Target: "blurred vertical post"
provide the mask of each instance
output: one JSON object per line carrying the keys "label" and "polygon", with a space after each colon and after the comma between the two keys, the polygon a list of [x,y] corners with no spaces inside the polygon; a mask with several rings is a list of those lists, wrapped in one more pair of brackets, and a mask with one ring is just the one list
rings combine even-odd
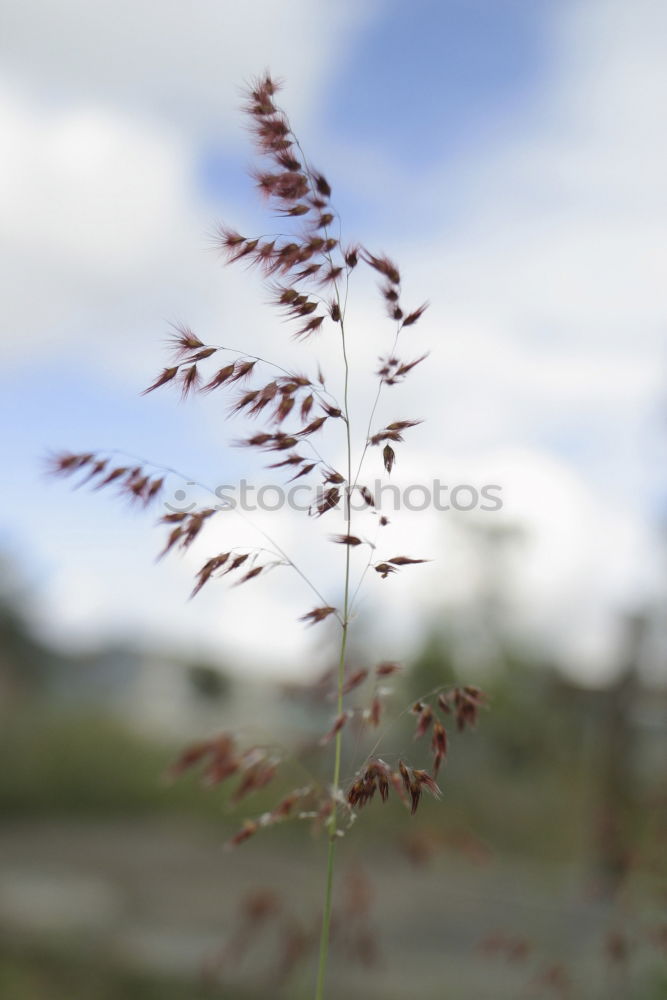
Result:
{"label": "blurred vertical post", "polygon": [[640,662],[647,625],[646,616],[635,614],[628,617],[625,624],[625,638],[621,673],[602,698],[598,740],[599,800],[595,829],[597,880],[604,898],[612,900],[616,894],[628,869],[631,858],[633,809],[635,798],[637,758],[637,729],[633,716],[640,689]]}

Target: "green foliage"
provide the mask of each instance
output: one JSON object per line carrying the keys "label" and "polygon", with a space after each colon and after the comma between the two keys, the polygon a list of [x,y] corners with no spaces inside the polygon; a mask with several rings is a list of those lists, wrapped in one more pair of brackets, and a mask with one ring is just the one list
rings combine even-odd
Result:
{"label": "green foliage", "polygon": [[3,721],[0,747],[6,764],[0,770],[0,810],[4,816],[85,816],[141,814],[150,815],[166,811],[202,815],[220,815],[220,798],[205,795],[189,781],[168,786],[162,778],[175,753],[174,749],[156,744],[129,731],[117,722],[105,717],[77,714],[67,715],[34,707]]}
{"label": "green foliage", "polygon": [[206,664],[195,663],[188,667],[188,675],[190,682],[196,694],[204,701],[223,701],[229,694],[231,686],[229,677],[216,668]]}
{"label": "green foliage", "polygon": [[[5,1000],[104,1000],[211,1000],[222,995],[221,989],[213,986],[208,987],[200,983],[153,977],[137,972],[122,969],[105,961],[102,956],[78,954],[74,956],[51,949],[5,945],[0,950],[0,995]],[[250,1000],[250,993],[224,991],[225,1000]]]}

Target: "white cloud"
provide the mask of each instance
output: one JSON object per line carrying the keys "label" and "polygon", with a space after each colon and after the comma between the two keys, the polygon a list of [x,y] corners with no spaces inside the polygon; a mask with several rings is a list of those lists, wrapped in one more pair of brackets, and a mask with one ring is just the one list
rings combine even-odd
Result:
{"label": "white cloud", "polygon": [[306,123],[333,71],[341,45],[371,17],[376,6],[371,2],[324,5],[297,0],[278,5],[267,0],[238,3],[204,0],[195,4],[137,2],[88,4],[71,0],[43,4],[29,2],[6,5],[0,39],[0,132],[3,150],[3,176],[0,181],[0,250],[9,263],[0,276],[5,335],[0,337],[0,350],[9,357],[28,356],[34,349],[79,340],[85,357],[92,325],[105,363],[117,361],[118,350],[105,357],[105,339],[132,341],[136,356],[142,353],[140,334],[187,303],[211,302],[211,312],[219,308],[220,296],[198,272],[209,218],[203,214],[195,184],[196,165],[203,144],[214,139],[235,150],[245,142],[238,109],[240,85],[267,67],[289,78],[285,95],[297,119]]}
{"label": "white cloud", "polygon": [[296,114],[305,114],[319,101],[321,89],[335,69],[342,45],[375,10],[374,2],[341,0],[333,4],[314,3],[309,0],[287,0],[279,5],[271,0],[249,0],[243,4],[228,0],[201,0],[188,4],[170,0],[157,4],[149,0],[99,0],[94,5],[80,0],[56,0],[45,5],[37,0],[13,0],[4,6],[0,54],[6,77],[55,102],[77,103],[83,95],[88,102],[124,109],[128,115],[149,116],[188,131],[228,134],[230,143],[239,142],[229,125],[237,126],[238,85],[268,67],[278,76],[289,77],[289,101]]}
{"label": "white cloud", "polygon": [[115,311],[115,301],[125,301],[173,259],[173,244],[196,232],[198,218],[188,197],[192,152],[174,134],[86,103],[72,110],[50,113],[5,89],[0,91],[0,127],[6,151],[0,189],[0,247],[10,266],[2,269],[2,290],[5,324],[1,350],[10,357],[30,358],[38,348],[75,338],[85,329],[87,335]]}
{"label": "white cloud", "polygon": [[[559,17],[551,81],[536,111],[497,149],[468,160],[454,176],[434,174],[426,192],[435,207],[455,185],[459,207],[454,225],[448,221],[428,247],[404,247],[405,270],[419,275],[419,283],[439,290],[429,320],[429,339],[439,361],[419,375],[422,392],[412,396],[422,415],[424,378],[434,405],[420,439],[446,464],[448,455],[465,464],[484,454],[489,477],[506,485],[506,512],[527,525],[533,538],[531,551],[522,550],[515,571],[524,624],[555,641],[570,664],[599,668],[612,654],[614,614],[650,598],[660,587],[660,574],[653,558],[657,528],[646,521],[653,502],[646,434],[661,434],[655,413],[664,390],[663,361],[667,314],[664,296],[667,140],[657,125],[655,109],[667,98],[667,65],[657,42],[667,25],[665,5],[600,0],[564,6]],[[520,444],[522,459],[507,467],[501,455]],[[511,488],[518,476],[528,485],[521,495]],[[560,436],[559,458],[548,454]]]}

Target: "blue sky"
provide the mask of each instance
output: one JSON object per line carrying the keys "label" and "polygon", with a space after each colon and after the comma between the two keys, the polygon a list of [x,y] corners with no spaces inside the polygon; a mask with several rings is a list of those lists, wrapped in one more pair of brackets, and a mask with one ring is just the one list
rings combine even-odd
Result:
{"label": "blue sky", "polygon": [[[221,403],[180,407],[170,395],[138,396],[162,362],[161,345],[171,320],[188,320],[203,338],[242,345],[254,353],[293,351],[280,324],[263,310],[252,276],[223,270],[207,248],[207,231],[221,217],[249,231],[268,224],[244,171],[252,155],[238,115],[238,86],[267,65],[286,80],[285,98],[315,163],[327,170],[347,234],[398,257],[413,301],[433,301],[420,338],[433,359],[401,398],[400,409],[429,418],[397,475],[419,481],[436,475],[505,483],[507,523],[521,523],[530,539],[508,585],[509,612],[517,630],[589,672],[610,667],[614,616],[661,594],[660,572],[652,554],[664,499],[663,448],[665,141],[656,131],[652,108],[667,91],[667,74],[657,40],[667,17],[659,2],[607,0],[369,3],[201,4],[191,11],[176,5],[99,3],[93,10],[76,0],[59,0],[46,9],[30,2],[9,4],[0,89],[0,116],[10,164],[0,194],[5,314],[0,400],[7,474],[0,536],[30,582],[39,626],[65,644],[125,633],[151,641],[165,625],[173,641],[283,665],[311,648],[293,620],[305,598],[296,585],[254,593],[272,627],[243,645],[252,605],[237,593],[183,606],[193,564],[156,569],[151,559],[160,541],[141,520],[105,501],[43,483],[39,460],[48,448],[117,445],[215,480],[243,474],[243,456],[228,448]],[[367,601],[388,601],[398,642],[409,651],[424,620],[459,609],[475,593],[475,573],[466,569],[464,529],[429,515],[402,528],[445,559],[406,595],[398,585]],[[358,370],[371,372],[383,328],[372,280],[356,290]],[[305,544],[298,525],[279,524],[297,550]],[[445,569],[451,556],[467,578],[458,586]],[[361,378],[354,401],[361,415],[370,389]],[[217,603],[230,604],[232,622],[223,626]],[[335,364],[335,345],[324,343],[324,360]]]}
{"label": "blue sky", "polygon": [[[318,110],[318,136],[325,150],[336,144],[360,148],[368,145],[399,174],[393,193],[385,177],[372,196],[359,197],[353,184],[337,191],[338,202],[346,220],[383,231],[388,199],[394,202],[393,224],[423,232],[434,220],[426,206],[404,198],[408,176],[415,185],[436,166],[455,175],[466,166],[468,158],[502,142],[519,117],[534,113],[551,73],[550,29],[556,5],[550,0],[529,4],[516,0],[437,1],[421,0],[408,6],[392,1],[376,7],[374,15],[345,41]],[[248,184],[239,169],[243,162],[224,139],[209,135],[204,141],[197,175],[203,191],[215,203],[219,195],[247,198]],[[456,213],[456,185],[444,193],[439,209]]]}
{"label": "blue sky", "polygon": [[443,165],[485,142],[494,141],[517,112],[531,107],[550,70],[549,29],[553,6],[552,2],[523,3],[519,0],[433,2],[426,0],[407,5],[392,0],[382,7],[382,15],[362,30],[346,49],[326,106],[326,124],[333,134],[346,134],[370,142],[386,156],[419,173],[433,160]]}

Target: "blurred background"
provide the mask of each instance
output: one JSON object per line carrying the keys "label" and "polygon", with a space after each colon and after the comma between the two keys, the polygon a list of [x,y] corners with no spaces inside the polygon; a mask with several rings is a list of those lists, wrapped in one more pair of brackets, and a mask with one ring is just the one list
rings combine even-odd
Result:
{"label": "blurred background", "polygon": [[[4,468],[0,529],[0,994],[13,1000],[219,997],[310,996],[312,931],[318,920],[323,844],[307,827],[285,825],[228,854],[221,847],[240,824],[226,791],[202,789],[194,777],[171,785],[163,775],[184,744],[232,727],[251,740],[289,742],[299,763],[280,781],[288,792],[303,765],[319,773],[327,754],[313,746],[330,723],[331,707],[313,696],[334,655],[335,635],[297,623],[313,604],[301,581],[282,570],[240,589],[212,584],[188,603],[194,572],[222,544],[256,542],[255,527],[221,518],[185,557],[155,562],[164,540],[155,516],[43,477],[44,457],[51,449],[119,449],[180,470],[168,479],[165,501],[179,508],[201,499],[194,483],[272,482],[260,463],[229,445],[240,434],[215,396],[179,404],[171,392],[139,397],[163,363],[170,322],[187,322],[201,338],[311,369],[320,356],[335,388],[337,345],[326,341],[295,348],[253,273],[223,270],[210,242],[219,220],[254,235],[274,226],[246,174],[253,155],[239,109],[241,86],[266,68],[285,81],[283,101],[312,161],[329,179],[346,236],[399,261],[410,306],[431,300],[409,349],[430,359],[381,403],[377,421],[423,418],[398,453],[392,483],[499,486],[502,510],[391,512],[390,547],[431,560],[386,580],[367,580],[360,595],[353,651],[355,666],[399,659],[405,666],[390,701],[394,714],[439,683],[479,684],[490,700],[477,731],[454,739],[441,803],[427,803],[415,819],[374,802],[342,846],[332,982],[349,997],[499,1000],[527,996],[654,998],[667,996],[665,512],[665,251],[667,144],[659,113],[667,97],[667,8],[657,0],[417,0],[197,2],[193,4],[8,0],[0,16],[0,222],[2,321],[0,378]],[[363,440],[377,359],[392,334],[372,279],[359,275],[349,306],[358,443]],[[282,509],[252,517],[305,567],[333,605],[340,600],[343,554],[326,545],[321,525]],[[405,717],[391,731],[391,753],[416,753]],[[350,777],[364,754],[361,736],[343,766]],[[253,816],[276,800],[274,789],[247,803]]]}

